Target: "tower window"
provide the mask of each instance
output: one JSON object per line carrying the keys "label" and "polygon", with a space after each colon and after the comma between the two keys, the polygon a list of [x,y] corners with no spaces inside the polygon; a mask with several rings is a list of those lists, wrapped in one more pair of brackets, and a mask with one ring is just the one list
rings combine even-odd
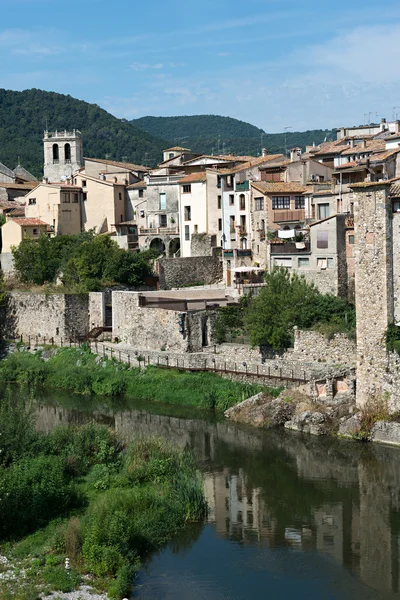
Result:
{"label": "tower window", "polygon": [[64,150],[65,162],[71,162],[71,147],[69,143],[66,143],[64,147]]}
{"label": "tower window", "polygon": [[59,148],[58,144],[53,144],[52,151],[53,159],[53,163],[58,163],[59,161]]}

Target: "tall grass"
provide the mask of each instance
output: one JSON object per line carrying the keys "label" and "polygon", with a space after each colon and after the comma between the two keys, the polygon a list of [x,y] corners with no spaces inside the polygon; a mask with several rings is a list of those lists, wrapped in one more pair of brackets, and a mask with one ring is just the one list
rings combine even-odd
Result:
{"label": "tall grass", "polygon": [[52,357],[45,362],[39,353],[33,355],[27,352],[14,353],[6,359],[0,362],[0,377],[2,381],[67,391],[77,394],[113,397],[125,396],[141,400],[149,400],[169,404],[183,405],[222,411],[259,392],[262,388],[258,385],[239,383],[224,379],[213,373],[192,373],[149,367],[145,369],[131,368],[113,359],[100,359],[87,348],[61,349]]}

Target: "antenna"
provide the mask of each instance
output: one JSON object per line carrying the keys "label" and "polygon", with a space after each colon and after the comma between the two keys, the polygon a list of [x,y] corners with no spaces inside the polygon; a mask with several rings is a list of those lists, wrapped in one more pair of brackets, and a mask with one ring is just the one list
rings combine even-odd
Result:
{"label": "antenna", "polygon": [[392,110],[393,110],[392,117],[393,122],[395,119],[395,113],[396,109],[400,108],[399,106],[394,106]]}

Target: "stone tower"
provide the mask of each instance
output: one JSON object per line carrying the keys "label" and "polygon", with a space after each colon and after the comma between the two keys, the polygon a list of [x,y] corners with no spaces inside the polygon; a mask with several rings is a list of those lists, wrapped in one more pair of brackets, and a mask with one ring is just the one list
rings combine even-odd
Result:
{"label": "stone tower", "polygon": [[81,133],[77,130],[70,132],[65,130],[61,132],[56,131],[52,132],[44,131],[44,176],[50,182],[59,182],[64,180],[78,170],[83,166],[83,146]]}
{"label": "stone tower", "polygon": [[394,293],[393,234],[392,203],[389,180],[374,183],[368,182],[355,184],[352,188],[355,196],[354,207],[354,219],[356,244],[355,261],[355,290],[357,325],[357,388],[356,401],[359,406],[363,406],[370,398],[382,396],[385,389],[384,383],[388,367],[388,357],[385,341],[385,332],[389,323],[394,320]]}

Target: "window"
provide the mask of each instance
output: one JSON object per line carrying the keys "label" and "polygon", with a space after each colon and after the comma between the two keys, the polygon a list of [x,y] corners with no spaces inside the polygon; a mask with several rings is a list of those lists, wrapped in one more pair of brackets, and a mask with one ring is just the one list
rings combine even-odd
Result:
{"label": "window", "polygon": [[264,210],[264,198],[262,197],[258,197],[256,198],[255,199],[255,210],[258,211]]}
{"label": "window", "polygon": [[37,228],[33,228],[33,236],[35,236],[39,235],[39,230]]}
{"label": "window", "polygon": [[139,198],[143,198],[144,194],[144,190],[142,188],[140,191],[139,189],[138,196]]}
{"label": "window", "polygon": [[263,219],[261,220],[260,229],[261,231],[265,232],[265,220]]}
{"label": "window", "polygon": [[235,216],[230,216],[230,233],[235,233]]}
{"label": "window", "polygon": [[305,207],[305,198],[302,196],[295,196],[295,209],[304,209]]}
{"label": "window", "polygon": [[144,218],[145,216],[145,212],[143,208],[141,211],[140,209],[140,218]]}
{"label": "window", "polygon": [[189,225],[185,225],[185,241],[189,241],[190,239],[190,227]]}
{"label": "window", "polygon": [[232,189],[233,187],[233,179],[232,175],[228,175],[226,181],[226,185],[229,190],[229,188]]}
{"label": "window", "polygon": [[66,143],[64,147],[64,154],[66,164],[71,162],[71,148],[69,143]]}
{"label": "window", "polygon": [[328,248],[328,232],[326,231],[318,231],[317,234],[317,248],[323,249],[324,248]]}
{"label": "window", "polygon": [[334,267],[334,262],[333,258],[327,258],[327,268],[329,269],[333,269]]}
{"label": "window", "polygon": [[82,187],[86,187],[87,185],[87,181],[86,180],[82,180]]}
{"label": "window", "polygon": [[29,198],[28,203],[30,205],[36,205],[36,198]]}
{"label": "window", "polygon": [[52,150],[53,162],[54,164],[58,164],[59,160],[59,149],[58,144],[53,144]]}
{"label": "window", "polygon": [[240,210],[243,211],[245,210],[245,196],[244,194],[240,194],[239,199]]}
{"label": "window", "polygon": [[275,258],[274,260],[274,264],[279,267],[290,268],[292,267],[292,258]]}
{"label": "window", "polygon": [[173,154],[175,153],[169,153],[169,157],[167,158],[172,159],[173,159],[175,155]]}
{"label": "window", "polygon": [[318,219],[324,219],[329,217],[330,215],[330,210],[329,203],[326,203],[322,204],[318,204]]}
{"label": "window", "polygon": [[73,193],[72,196],[72,203],[77,203],[79,202],[79,198],[78,193]]}
{"label": "window", "polygon": [[70,203],[70,194],[68,193],[64,193],[62,196],[62,202],[65,203]]}
{"label": "window", "polygon": [[120,218],[120,223],[124,222],[123,221],[123,216],[121,213]]}
{"label": "window", "polygon": [[159,226],[162,227],[167,227],[167,215],[159,215]]}
{"label": "window", "polygon": [[298,259],[298,267],[301,268],[308,268],[309,266],[309,262],[310,262],[308,257],[302,257]]}
{"label": "window", "polygon": [[185,206],[184,209],[184,220],[186,221],[190,221],[191,219],[191,206]]}
{"label": "window", "polygon": [[122,195],[120,191],[118,195],[119,200],[122,200]]}
{"label": "window", "polygon": [[221,188],[221,177],[219,174],[217,177],[217,187],[220,188]]}
{"label": "window", "polygon": [[328,268],[327,267],[327,259],[325,258],[317,258],[317,268],[324,269]]}
{"label": "window", "polygon": [[355,243],[355,238],[354,234],[350,234],[348,237],[348,242],[351,246],[352,245]]}
{"label": "window", "polygon": [[222,196],[220,195],[218,195],[218,209],[221,209],[222,205]]}
{"label": "window", "polygon": [[166,193],[160,193],[159,196],[159,209],[162,210],[166,210]]}
{"label": "window", "polygon": [[85,191],[83,194],[83,201],[87,201],[87,194]]}
{"label": "window", "polygon": [[240,229],[242,234],[246,232],[247,231],[246,222],[246,216],[242,215],[240,217]]}
{"label": "window", "polygon": [[220,217],[218,220],[218,231],[222,231],[222,220]]}
{"label": "window", "polygon": [[229,205],[232,205],[230,206],[234,205],[234,196],[235,195],[231,194],[229,196]]}
{"label": "window", "polygon": [[190,184],[188,185],[183,185],[183,193],[191,193],[191,186]]}
{"label": "window", "polygon": [[272,207],[274,210],[277,209],[290,209],[290,197],[286,196],[277,196],[272,198]]}

